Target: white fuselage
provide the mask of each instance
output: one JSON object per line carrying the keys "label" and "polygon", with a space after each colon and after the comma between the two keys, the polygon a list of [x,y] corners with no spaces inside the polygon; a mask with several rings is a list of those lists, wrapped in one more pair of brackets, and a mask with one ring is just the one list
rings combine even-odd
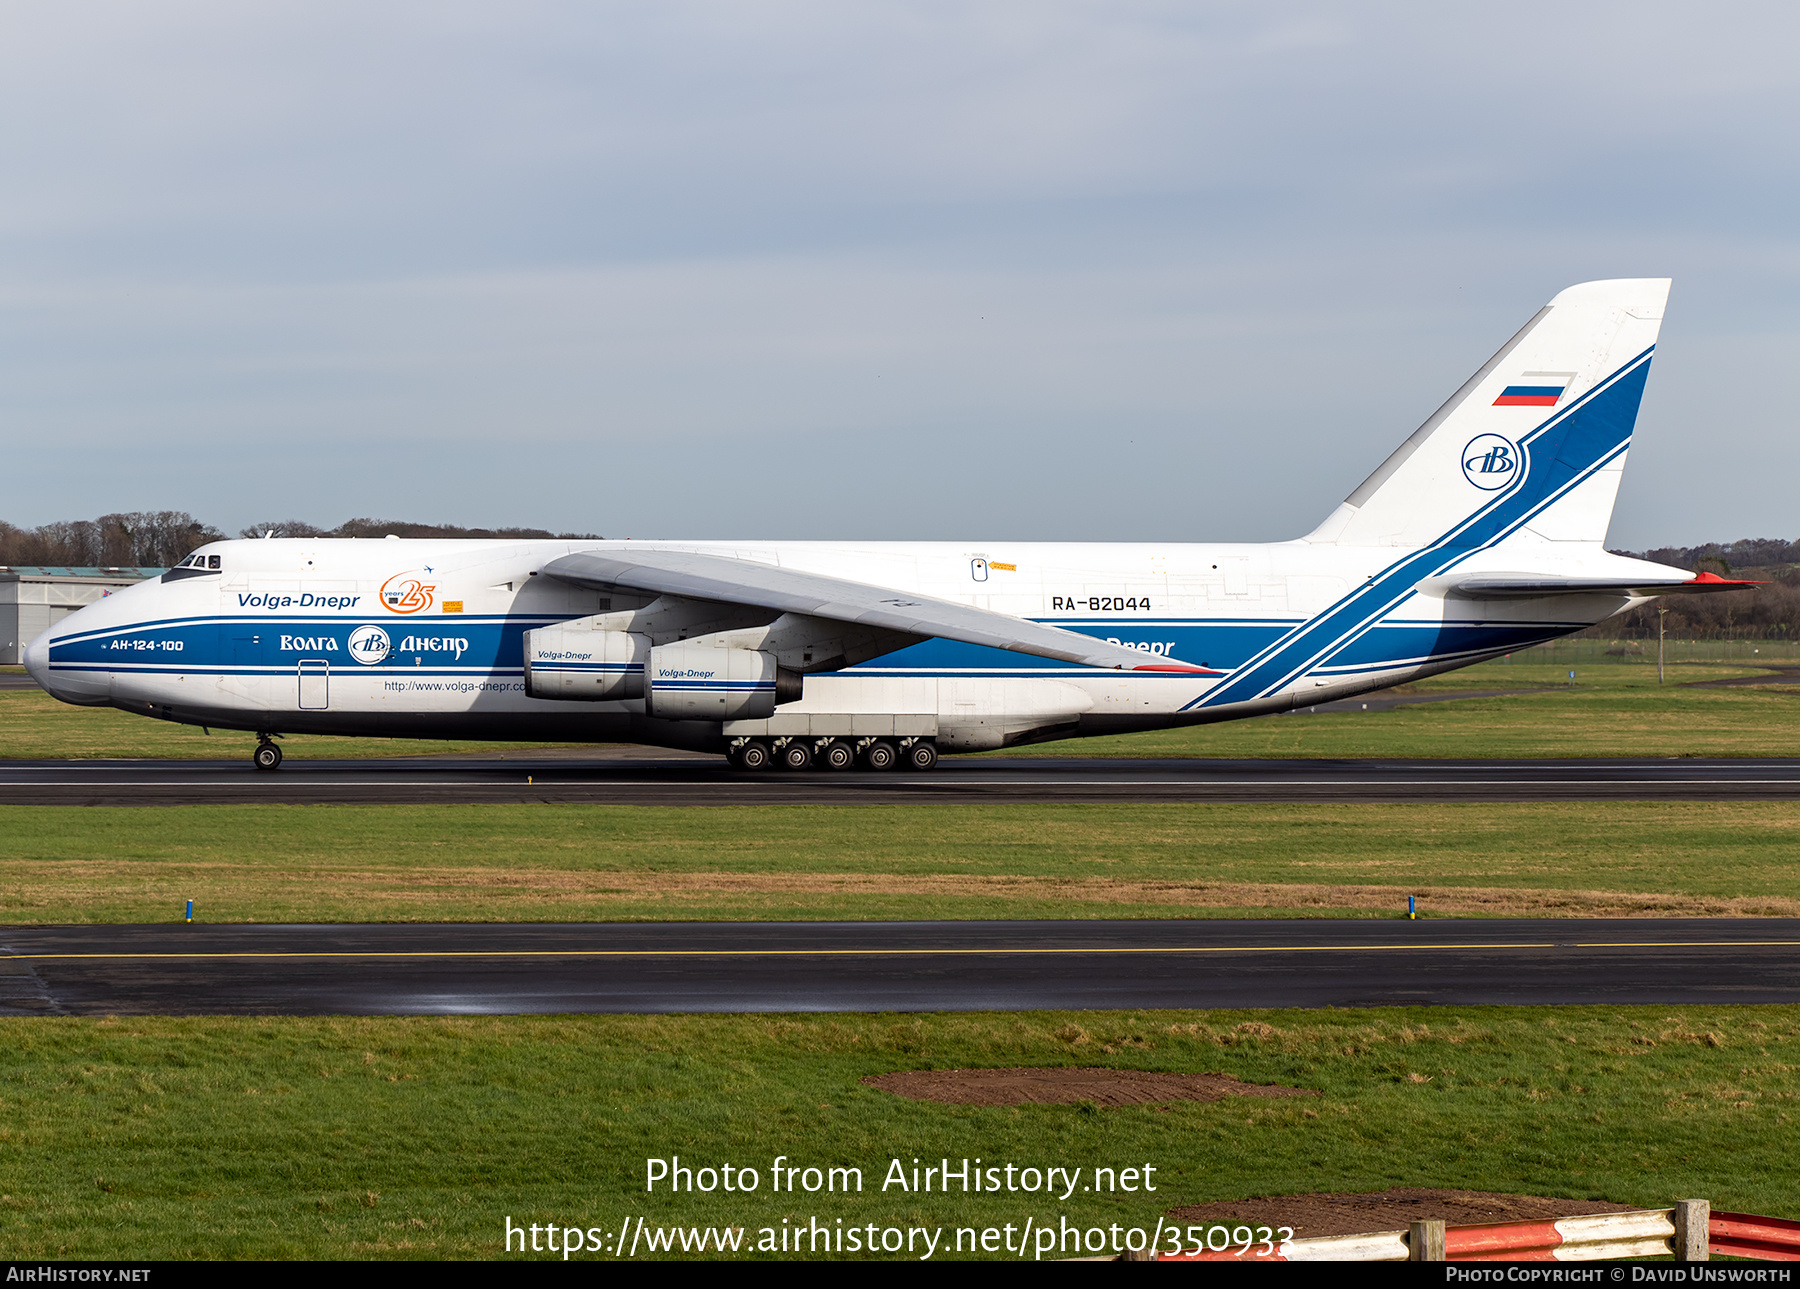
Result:
{"label": "white fuselage", "polygon": [[[509,739],[615,740],[716,749],[735,733],[837,732],[830,721],[926,720],[945,750],[974,750],[1048,738],[1149,729],[1262,714],[1354,695],[1477,661],[1589,626],[1636,601],[1620,594],[1472,601],[1432,592],[1429,582],[1384,588],[1382,578],[1418,552],[1302,541],[1254,545],[1169,544],[459,541],[280,539],[220,542],[202,549],[219,567],[184,568],[83,609],[30,646],[29,669],[57,697],[198,724],[272,732]],[[640,699],[585,703],[531,697],[526,691],[520,639],[530,629],[648,605],[657,597],[586,590],[538,572],[550,561],[577,551],[695,550],[952,601],[1111,640],[1205,670],[1112,671],[935,638],[839,670],[806,674],[803,695],[764,724],[655,720]],[[1565,573],[1604,572],[1616,559],[1588,545],[1547,553]],[[1477,552],[1458,572],[1507,566],[1495,552]],[[783,663],[805,674],[811,658],[797,656]]]}

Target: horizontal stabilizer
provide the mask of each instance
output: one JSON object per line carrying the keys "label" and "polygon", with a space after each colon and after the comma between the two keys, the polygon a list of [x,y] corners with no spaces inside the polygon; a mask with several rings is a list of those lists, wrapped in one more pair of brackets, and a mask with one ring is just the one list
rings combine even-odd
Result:
{"label": "horizontal stabilizer", "polygon": [[627,590],[763,608],[1008,650],[1063,662],[1109,669],[1210,672],[1181,665],[1164,656],[977,607],[733,557],[687,551],[648,548],[581,552],[556,559],[540,570],[545,575],[582,587]]}
{"label": "horizontal stabilizer", "polygon": [[1729,591],[1749,588],[1762,584],[1757,582],[1728,580],[1711,573],[1703,572],[1688,579],[1607,579],[1575,578],[1525,573],[1494,573],[1470,577],[1456,582],[1449,588],[1450,593],[1462,598],[1532,598],[1560,595],[1610,595],[1644,597],[1668,594]]}

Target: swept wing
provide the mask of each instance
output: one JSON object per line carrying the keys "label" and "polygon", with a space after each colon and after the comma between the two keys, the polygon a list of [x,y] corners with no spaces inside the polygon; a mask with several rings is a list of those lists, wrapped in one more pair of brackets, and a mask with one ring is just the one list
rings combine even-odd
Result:
{"label": "swept wing", "polygon": [[648,548],[576,553],[556,559],[539,570],[544,575],[590,589],[617,589],[750,606],[1008,650],[1063,662],[1116,670],[1151,670],[1213,673],[1150,653],[994,611],[878,586],[727,556],[688,551]]}

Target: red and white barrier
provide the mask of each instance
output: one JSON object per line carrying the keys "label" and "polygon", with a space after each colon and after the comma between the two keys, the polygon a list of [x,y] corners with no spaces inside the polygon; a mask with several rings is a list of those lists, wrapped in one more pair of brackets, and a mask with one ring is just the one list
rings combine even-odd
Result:
{"label": "red and white barrier", "polygon": [[[1763,1260],[1800,1261],[1800,1221],[1733,1213],[1708,1212],[1703,1201],[1684,1201],[1680,1208],[1580,1216],[1555,1220],[1444,1227],[1443,1259],[1447,1261],[1578,1261],[1652,1257],[1671,1254],[1701,1258],[1716,1255]],[[1343,1261],[1348,1262],[1403,1261],[1413,1259],[1411,1232],[1398,1230],[1339,1236],[1295,1238],[1279,1244],[1271,1255],[1231,1249],[1160,1255],[1160,1261],[1247,1262]],[[1689,1221],[1689,1249],[1680,1248],[1676,1221]],[[1707,1238],[1703,1245],[1699,1230],[1703,1223]]]}
{"label": "red and white barrier", "polygon": [[1410,1255],[1407,1231],[1397,1231],[1289,1240],[1277,1247],[1284,1261],[1298,1262],[1315,1261],[1406,1261]]}
{"label": "red and white barrier", "polygon": [[1350,1262],[1408,1261],[1410,1253],[1407,1231],[1389,1231],[1352,1235],[1291,1239],[1279,1243],[1272,1254],[1258,1253],[1259,1245],[1243,1252],[1236,1248],[1159,1255],[1159,1261],[1255,1262],[1345,1261]]}
{"label": "red and white barrier", "polygon": [[[1556,1220],[1445,1227],[1444,1258],[1448,1261],[1582,1261],[1667,1255],[1674,1251],[1674,1210],[1641,1210],[1632,1212],[1573,1217]],[[1412,1257],[1410,1232],[1397,1230],[1340,1236],[1299,1238],[1282,1242],[1271,1256],[1232,1249],[1161,1255],[1160,1261],[1253,1262],[1346,1261],[1350,1262],[1407,1261]],[[1800,1223],[1783,1223],[1788,1227],[1800,1234]],[[1796,1244],[1793,1256],[1800,1259],[1800,1244]]]}
{"label": "red and white barrier", "polygon": [[1596,1260],[1654,1256],[1673,1252],[1674,1225],[1673,1210],[1642,1210],[1623,1213],[1580,1216],[1549,1221],[1446,1227],[1445,1251],[1446,1261]]}
{"label": "red and white barrier", "polygon": [[1762,1260],[1800,1261],[1800,1222],[1736,1213],[1715,1212],[1710,1215],[1708,1226],[1711,1252],[1720,1255]]}

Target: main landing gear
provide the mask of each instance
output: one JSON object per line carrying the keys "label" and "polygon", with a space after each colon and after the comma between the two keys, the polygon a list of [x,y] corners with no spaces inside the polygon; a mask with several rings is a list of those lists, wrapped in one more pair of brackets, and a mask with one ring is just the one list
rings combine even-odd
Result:
{"label": "main landing gear", "polygon": [[838,771],[855,767],[870,771],[886,771],[902,767],[919,773],[933,769],[939,760],[935,742],[928,738],[829,738],[785,737],[776,739],[750,738],[735,742],[727,752],[728,761],[736,770],[761,770],[774,766],[794,772],[808,769]]}
{"label": "main landing gear", "polygon": [[283,754],[279,746],[272,741],[272,736],[266,733],[258,732],[259,743],[253,754],[253,764],[258,771],[273,771],[279,768],[282,762]]}
{"label": "main landing gear", "polygon": [[938,761],[938,754],[933,741],[920,739],[912,742],[901,750],[901,758],[906,768],[918,772],[928,771],[934,768]]}

